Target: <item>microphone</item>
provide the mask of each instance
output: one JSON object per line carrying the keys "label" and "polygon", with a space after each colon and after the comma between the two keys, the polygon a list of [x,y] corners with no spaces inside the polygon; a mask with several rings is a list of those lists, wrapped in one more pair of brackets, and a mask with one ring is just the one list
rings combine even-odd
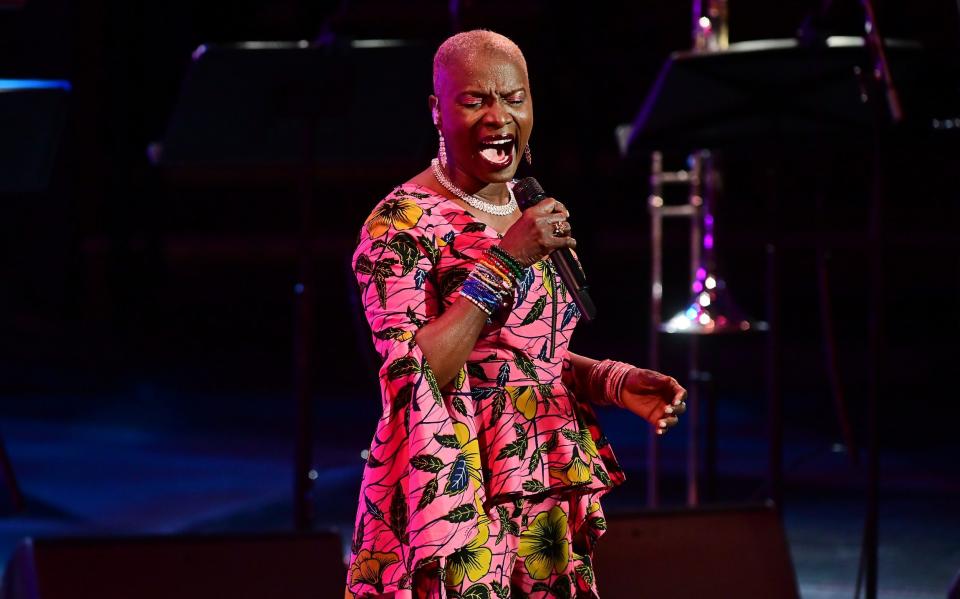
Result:
{"label": "microphone", "polygon": [[[589,294],[585,273],[569,248],[564,247],[554,250],[549,256],[566,288],[571,295],[583,318],[588,322],[594,319],[596,315],[596,308]],[[527,177],[517,182],[513,189],[517,201],[521,209],[525,209],[541,201],[548,196],[534,177]]]}

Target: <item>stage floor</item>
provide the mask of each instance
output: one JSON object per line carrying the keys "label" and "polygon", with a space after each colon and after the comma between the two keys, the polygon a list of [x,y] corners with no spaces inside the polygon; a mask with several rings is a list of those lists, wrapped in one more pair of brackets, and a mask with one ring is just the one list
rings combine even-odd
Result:
{"label": "stage floor", "polygon": [[[0,519],[0,555],[5,560],[22,537],[99,534],[283,531],[291,529],[292,431],[288,396],[281,394],[248,394],[184,391],[156,384],[140,383],[111,396],[3,396],[0,427],[29,506],[25,513],[11,516],[6,505]],[[942,599],[960,563],[960,482],[947,452],[898,450],[885,453],[880,555],[880,593],[885,598]],[[854,596],[863,516],[862,478],[828,439],[809,437],[787,427],[785,526],[802,596],[807,599],[849,599]],[[343,396],[319,400],[316,448],[316,529],[336,529],[349,540],[362,464],[360,453],[369,440],[377,411],[376,398]],[[719,413],[719,476],[714,497],[721,502],[757,501],[764,498],[763,478],[767,462],[761,410],[752,410],[749,398],[726,398]],[[607,513],[634,511],[644,505],[643,462],[645,435],[640,420],[606,411],[599,416],[628,475],[628,482],[606,498]],[[663,467],[666,503],[677,505],[682,499],[686,430],[680,427],[665,438]]]}

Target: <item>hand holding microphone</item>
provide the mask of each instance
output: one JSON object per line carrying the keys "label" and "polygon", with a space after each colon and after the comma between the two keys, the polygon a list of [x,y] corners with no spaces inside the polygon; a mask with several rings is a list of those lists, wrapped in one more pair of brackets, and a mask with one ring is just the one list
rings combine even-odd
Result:
{"label": "hand holding microphone", "polygon": [[596,317],[596,309],[589,294],[585,274],[571,250],[576,247],[576,241],[570,236],[571,230],[567,219],[569,212],[563,204],[556,200],[548,197],[535,178],[529,177],[520,181],[513,187],[518,203],[524,214],[509,230],[500,245],[526,265],[530,265],[548,254],[561,279],[577,306],[583,319],[589,321]]}

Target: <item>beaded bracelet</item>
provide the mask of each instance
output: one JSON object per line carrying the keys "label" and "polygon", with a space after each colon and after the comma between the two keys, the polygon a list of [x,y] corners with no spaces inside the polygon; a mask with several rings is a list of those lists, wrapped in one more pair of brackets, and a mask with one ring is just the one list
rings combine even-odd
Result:
{"label": "beaded bracelet", "polygon": [[629,372],[635,367],[631,364],[610,360],[604,360],[594,364],[588,372],[587,383],[591,399],[598,405],[614,405],[620,407],[624,407],[621,395],[624,382]]}
{"label": "beaded bracelet", "polygon": [[508,253],[497,246],[493,246],[482,254],[471,273],[466,277],[459,294],[475,305],[489,317],[502,307],[509,307],[512,303],[518,280],[523,277],[523,269],[519,267],[519,262]]}
{"label": "beaded bracelet", "polygon": [[473,271],[476,277],[484,283],[494,289],[499,293],[505,295],[512,295],[513,288],[508,279],[503,278],[494,272],[482,263],[478,263]]}
{"label": "beaded bracelet", "polygon": [[524,278],[525,269],[516,258],[498,246],[493,246],[489,249],[489,253],[504,264],[514,276],[516,280],[520,280]]}
{"label": "beaded bracelet", "polygon": [[502,286],[507,289],[511,290],[516,286],[516,282],[511,273],[485,254],[478,262],[477,267],[482,272],[501,282]]}
{"label": "beaded bracelet", "polygon": [[497,291],[485,283],[475,274],[471,273],[465,280],[459,294],[473,303],[490,317],[497,310],[502,303],[502,295]]}

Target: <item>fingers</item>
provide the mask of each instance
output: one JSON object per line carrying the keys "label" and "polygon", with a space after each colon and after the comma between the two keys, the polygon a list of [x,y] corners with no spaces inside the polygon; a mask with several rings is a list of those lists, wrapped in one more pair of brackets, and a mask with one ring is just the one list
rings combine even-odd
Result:
{"label": "fingers", "polygon": [[687,391],[682,387],[677,384],[677,390],[673,396],[672,405],[675,406],[685,405],[685,401],[687,397]]}
{"label": "fingers", "polygon": [[[500,245],[521,259],[522,264],[529,266],[560,248],[576,249],[577,243],[572,234],[572,228],[567,220],[569,213],[564,204],[553,198],[546,198],[524,211],[522,216],[506,233]],[[520,257],[529,257],[529,260],[524,260]]]}
{"label": "fingers", "polygon": [[678,422],[678,418],[675,416],[668,416],[658,420],[657,425],[657,434],[661,435],[674,426],[676,426]]}
{"label": "fingers", "polygon": [[552,233],[554,237],[570,237],[573,229],[563,216],[551,216],[548,220],[552,228]]}
{"label": "fingers", "polygon": [[566,218],[570,217],[569,211],[564,204],[552,197],[548,197],[541,201],[530,209],[541,215],[547,215],[555,213],[560,213]]}
{"label": "fingers", "polygon": [[656,434],[662,435],[679,422],[679,416],[685,413],[687,409],[686,400],[687,394],[686,390],[682,387],[671,377],[667,377],[672,383],[671,387],[675,388],[676,390],[672,397],[672,400],[665,400],[671,402],[663,408],[663,416],[657,420]]}
{"label": "fingers", "polygon": [[672,404],[668,406],[664,409],[664,413],[670,415],[681,415],[685,413],[687,409],[686,401],[682,401],[678,404]]}
{"label": "fingers", "polygon": [[576,242],[572,236],[572,227],[562,212],[552,212],[537,219],[537,225],[541,232],[541,239],[545,249],[552,250],[563,247],[576,248]]}

